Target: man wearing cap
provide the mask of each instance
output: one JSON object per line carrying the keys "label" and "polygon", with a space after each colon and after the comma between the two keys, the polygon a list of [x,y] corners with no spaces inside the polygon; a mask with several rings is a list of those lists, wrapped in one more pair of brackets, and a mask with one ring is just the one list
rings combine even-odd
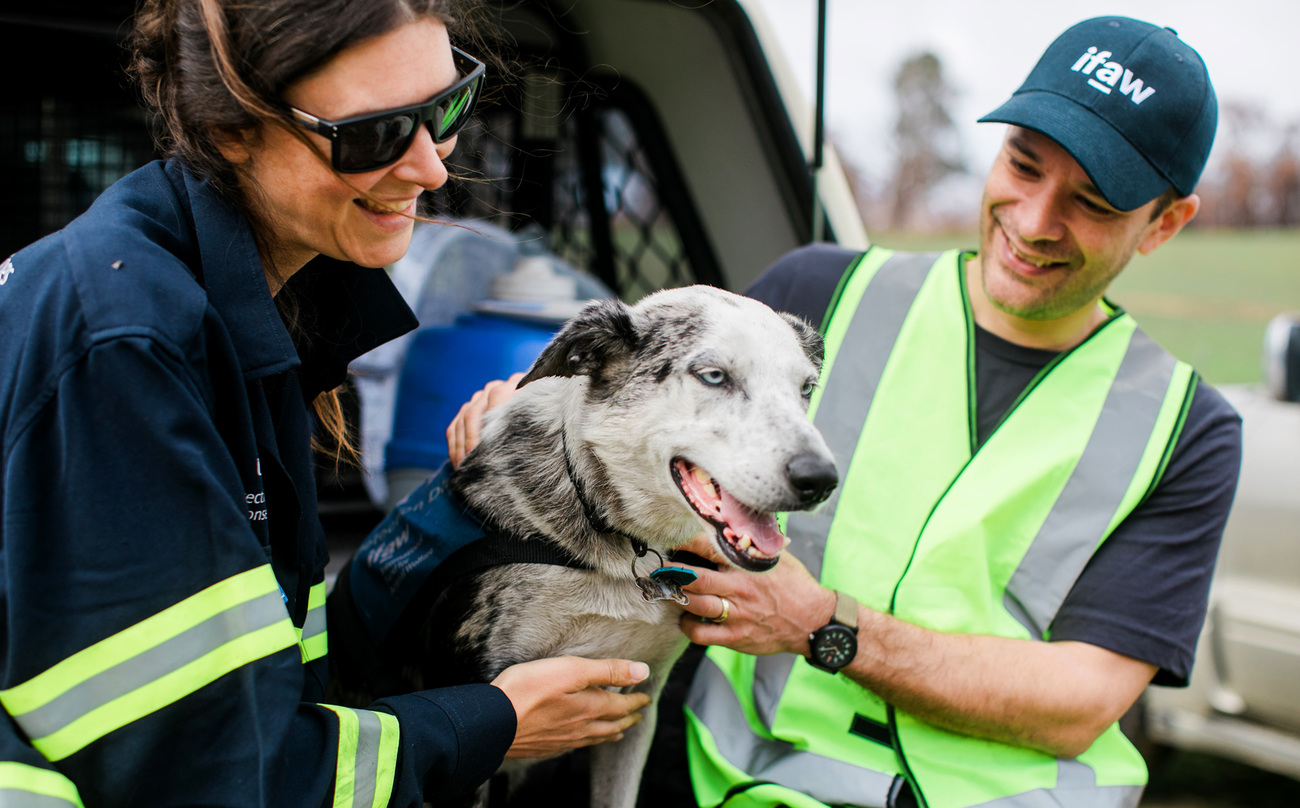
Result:
{"label": "man wearing cap", "polygon": [[1147,254],[1177,234],[1198,212],[1194,188],[1211,147],[1216,121],[1215,95],[1200,57],[1173,32],[1123,17],[1086,20],[1057,38],[1010,101],[981,120],[1011,124],[980,203],[980,252],[914,256],[876,248],[860,254],[820,244],[781,258],[750,290],[755,297],[823,324],[827,362],[811,414],[839,458],[841,486],[821,512],[789,516],[790,550],[766,576],[702,569],[682,625],[693,641],[713,646],[698,669],[686,707],[692,781],[700,806],[745,806],[1134,806],[1146,781],[1146,766],[1116,724],[1149,683],[1185,686],[1240,462],[1240,422],[1235,412],[1186,365],[1159,348],[1104,292],[1135,252]]}

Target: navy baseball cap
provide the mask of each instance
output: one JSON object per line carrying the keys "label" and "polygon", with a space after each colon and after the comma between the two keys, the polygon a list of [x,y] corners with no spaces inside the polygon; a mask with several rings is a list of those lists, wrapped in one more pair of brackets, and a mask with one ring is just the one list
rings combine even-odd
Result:
{"label": "navy baseball cap", "polygon": [[1172,186],[1184,197],[1193,191],[1208,158],[1217,125],[1217,100],[1203,60],[1171,30],[1125,17],[1100,17],[1075,24],[1052,43],[1024,82],[1008,101],[979,121],[1002,122],[1037,131],[1057,142],[1079,163],[1108,202],[1119,210],[1134,210],[1159,196]]}

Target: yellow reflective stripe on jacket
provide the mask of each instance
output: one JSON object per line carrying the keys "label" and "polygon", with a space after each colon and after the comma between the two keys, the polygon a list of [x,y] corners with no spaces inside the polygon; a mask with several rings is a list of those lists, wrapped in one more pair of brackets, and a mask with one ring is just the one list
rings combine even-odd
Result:
{"label": "yellow reflective stripe on jacket", "polygon": [[338,714],[339,723],[339,737],[334,799],[332,804],[334,808],[383,808],[388,805],[395,778],[400,729],[396,718],[390,714],[328,705],[320,705]]}
{"label": "yellow reflective stripe on jacket", "polygon": [[269,564],[230,577],[148,618],[77,653],[22,684],[0,692],[0,702],[31,739],[32,745],[51,760],[61,760],[101,737],[181,699],[239,667],[294,645],[297,639]]}
{"label": "yellow reflective stripe on jacket", "polygon": [[326,655],[328,651],[328,639],[326,619],[326,582],[323,581],[311,587],[308,602],[308,611],[302,628],[296,628],[303,663],[307,663]]}
{"label": "yellow reflective stripe on jacket", "polygon": [[11,761],[1,761],[0,766],[0,804],[9,808],[83,808],[83,803],[76,787],[70,780],[56,771]]}

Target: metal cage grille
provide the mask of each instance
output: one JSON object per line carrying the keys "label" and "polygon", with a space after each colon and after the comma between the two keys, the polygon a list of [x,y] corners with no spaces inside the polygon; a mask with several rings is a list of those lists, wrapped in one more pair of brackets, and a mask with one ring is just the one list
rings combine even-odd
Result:
{"label": "metal cage grille", "polygon": [[459,216],[487,219],[507,228],[518,229],[522,220],[535,221],[550,250],[571,263],[598,276],[628,303],[661,288],[719,281],[709,245],[683,237],[683,225],[699,227],[689,201],[673,184],[662,181],[666,172],[675,176],[676,167],[662,147],[656,150],[649,141],[663,136],[651,125],[647,109],[630,108],[641,100],[636,95],[586,97],[571,110],[554,98],[561,85],[554,81],[524,81],[525,102],[501,105],[480,115],[479,125],[465,131],[452,162],[460,179],[435,195],[434,209]]}
{"label": "metal cage grille", "polygon": [[[624,300],[631,302],[657,289],[693,284],[697,279],[673,220],[667,210],[655,172],[625,112],[615,107],[598,112],[601,199],[607,218],[615,273],[613,286]],[[579,267],[595,264],[591,202],[579,167],[580,150],[572,149],[558,155],[559,168],[554,188],[556,217],[551,229],[553,250]]]}
{"label": "metal cage grille", "polygon": [[155,156],[144,112],[115,103],[70,102],[48,97],[41,99],[0,103],[0,165],[11,187],[23,192],[0,195],[0,250],[6,255],[42,236],[55,231],[85,210],[108,186]]}

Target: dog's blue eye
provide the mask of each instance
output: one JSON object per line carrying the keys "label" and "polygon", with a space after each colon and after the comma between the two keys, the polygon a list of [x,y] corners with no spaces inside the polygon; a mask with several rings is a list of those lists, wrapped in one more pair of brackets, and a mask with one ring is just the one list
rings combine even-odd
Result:
{"label": "dog's blue eye", "polygon": [[806,381],[801,390],[801,394],[803,398],[807,399],[811,398],[817,386],[816,382],[812,381]]}
{"label": "dog's blue eye", "polygon": [[703,382],[711,386],[719,386],[726,382],[727,378],[726,373],[721,369],[709,367],[696,369],[694,373]]}

